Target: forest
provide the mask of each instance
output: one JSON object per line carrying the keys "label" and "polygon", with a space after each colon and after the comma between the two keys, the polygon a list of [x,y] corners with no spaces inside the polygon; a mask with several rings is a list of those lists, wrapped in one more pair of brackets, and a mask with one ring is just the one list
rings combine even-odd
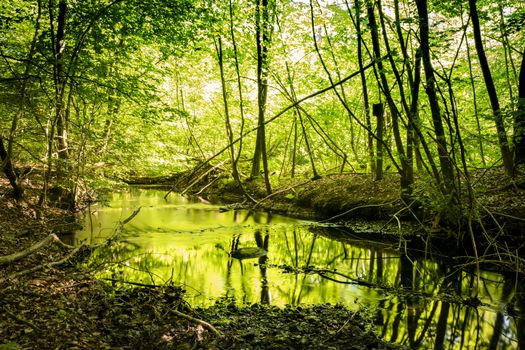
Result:
{"label": "forest", "polygon": [[[221,205],[220,211],[251,210],[245,218],[260,224],[253,209],[339,225],[367,239],[389,242],[401,256],[396,278],[388,282],[380,276],[387,254],[377,247],[369,250],[371,280],[352,278],[333,268],[329,272],[362,285],[391,292],[395,285],[425,285],[425,268],[413,261],[431,256],[448,256],[438,268],[441,282],[433,294],[468,283],[474,292],[459,303],[473,308],[486,302],[480,295],[483,271],[501,271],[505,312],[496,311],[494,336],[484,343],[476,334],[475,348],[525,348],[525,195],[525,3],[515,0],[131,0],[9,0],[0,4],[0,293],[5,332],[0,331],[0,349],[69,347],[178,348],[350,348],[351,333],[321,340],[314,328],[289,327],[290,334],[305,334],[299,347],[297,339],[227,333],[224,318],[235,332],[237,317],[253,317],[254,312],[223,305],[197,312],[183,302],[184,294],[175,283],[162,286],[139,279],[116,288],[117,278],[111,273],[111,289],[93,274],[106,269],[125,228],[140,220],[137,206],[114,224],[114,235],[95,245],[70,243],[62,237],[77,231],[86,210],[92,225],[91,206],[140,185],[164,189],[166,202],[171,194],[187,195],[201,203]],[[366,348],[428,348],[424,340],[429,325],[412,329],[407,319],[407,337],[376,337],[365,315],[348,316],[346,309],[315,309],[294,310],[329,327],[316,314],[332,317],[341,331],[347,317],[357,317]],[[118,334],[125,310],[150,304],[152,311],[132,311],[126,330],[148,322],[145,317],[160,318],[168,300],[177,300],[178,310],[171,310],[173,330],[167,322],[129,338]],[[432,348],[472,348],[472,343],[447,341],[444,323],[452,315],[451,300],[441,299]],[[66,305],[80,303],[90,310],[103,310],[96,298],[109,305],[106,317],[112,321],[94,330],[77,319],[95,317],[88,312],[78,315]],[[261,277],[267,280],[266,266],[294,264],[272,261],[267,237],[260,230],[255,233]],[[54,334],[40,323],[63,316],[76,329]],[[218,242],[208,253],[218,257],[225,252],[231,261],[241,240],[234,236],[229,253]],[[28,320],[31,298],[47,299],[37,320]],[[295,263],[292,273],[326,275],[326,270]],[[63,304],[48,304],[66,285],[73,285]],[[504,342],[504,316],[513,324],[509,343]],[[286,307],[259,312],[293,318]],[[160,227],[163,219],[151,214],[147,225]],[[338,249],[314,239],[327,254]],[[85,341],[75,338],[78,330],[92,333]],[[409,320],[412,297],[407,297],[405,313]],[[264,328],[273,324],[266,319],[258,320]],[[325,232],[321,226],[310,230]]]}

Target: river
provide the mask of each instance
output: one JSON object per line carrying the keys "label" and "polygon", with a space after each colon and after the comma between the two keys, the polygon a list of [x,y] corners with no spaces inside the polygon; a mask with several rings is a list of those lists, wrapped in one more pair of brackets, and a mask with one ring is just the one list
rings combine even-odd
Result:
{"label": "river", "polygon": [[190,198],[171,193],[165,200],[166,190],[133,188],[113,193],[105,203],[92,206],[84,218],[84,229],[69,237],[76,245],[83,241],[93,244],[102,242],[114,233],[119,223],[140,207],[140,213],[125,225],[116,243],[109,248],[98,251],[93,259],[106,266],[99,276],[111,283],[122,281],[146,284],[173,284],[182,286],[186,291],[186,299],[194,306],[210,306],[220,299],[228,298],[240,304],[265,303],[281,306],[324,303],[341,304],[368,314],[376,331],[386,340],[416,348],[479,349],[518,349],[518,338],[524,339],[523,305],[516,300],[523,300],[523,288],[512,277],[494,272],[482,271],[478,278],[471,270],[453,265],[453,259],[408,250],[402,245],[368,240],[354,233],[351,228],[296,219],[261,211],[225,210],[223,206],[211,204],[200,198]]}

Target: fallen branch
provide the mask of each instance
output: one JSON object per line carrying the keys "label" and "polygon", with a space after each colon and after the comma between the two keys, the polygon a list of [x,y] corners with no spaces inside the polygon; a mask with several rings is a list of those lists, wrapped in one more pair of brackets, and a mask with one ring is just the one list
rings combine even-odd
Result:
{"label": "fallen branch", "polygon": [[52,233],[45,237],[45,238],[24,250],[19,252],[4,256],[0,256],[0,265],[4,265],[12,263],[22,259],[27,256],[42,248],[46,246],[52,242],[57,243],[61,246],[72,247],[67,245],[60,240],[56,234]]}
{"label": "fallen branch", "polygon": [[222,338],[224,335],[214,327],[214,326],[207,322],[193,317],[174,309],[170,310],[178,316],[190,321],[194,323],[196,323],[206,328],[214,333],[218,336]]}
{"label": "fallen branch", "polygon": [[[353,284],[362,285],[368,287],[377,287],[377,285],[363,280],[354,278],[334,270],[318,269],[314,269],[309,271],[311,273],[316,273],[322,277],[338,283],[347,284]],[[334,274],[344,278],[348,279],[348,281],[344,281],[338,280],[332,277],[327,276],[328,272],[330,274]]]}
{"label": "fallen branch", "polygon": [[398,199],[388,202],[379,203],[375,204],[363,205],[355,207],[352,208],[342,213],[336,215],[324,220],[319,221],[324,222],[331,221],[338,218],[343,217],[356,210],[372,207],[380,207],[388,205],[392,205],[398,201]]}
{"label": "fallen branch", "polygon": [[113,241],[117,239],[118,236],[122,230],[125,224],[129,223],[140,211],[142,207],[139,207],[127,218],[120,222],[111,237],[110,237],[100,244],[92,246],[91,249],[94,250],[102,247],[109,246]]}
{"label": "fallen branch", "polygon": [[75,248],[66,256],[63,259],[56,261],[35,266],[29,269],[17,272],[10,275],[4,278],[0,278],[0,284],[6,281],[15,279],[25,275],[30,274],[45,268],[49,268],[60,265],[66,262],[79,252],[81,248],[85,247],[84,243],[79,246]]}
{"label": "fallen branch", "polygon": [[[73,248],[70,253],[60,260],[38,265],[23,271],[16,272],[6,277],[0,279],[0,284],[4,283],[5,281],[14,279],[47,268],[49,268],[60,265],[68,261],[82,249],[86,247],[86,243],[83,243],[77,247],[73,247],[61,242],[59,238],[54,234],[50,234],[46,238],[25,250],[8,256],[0,257],[3,260],[8,260],[7,263],[18,260],[30,254],[36,250],[39,249],[53,241],[64,247]],[[128,218],[120,222],[112,236],[102,244],[89,248],[94,249],[108,245],[114,240],[115,240],[125,224],[131,221],[139,212],[141,208],[137,208]]]}

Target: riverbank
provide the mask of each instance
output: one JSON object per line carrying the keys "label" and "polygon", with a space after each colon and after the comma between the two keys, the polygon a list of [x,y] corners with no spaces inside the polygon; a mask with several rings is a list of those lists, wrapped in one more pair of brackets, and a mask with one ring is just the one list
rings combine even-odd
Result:
{"label": "riverbank", "polygon": [[431,223],[436,230],[441,223],[443,229],[457,219],[461,225],[461,214],[468,214],[468,210],[476,215],[471,219],[493,226],[489,221],[494,220],[519,234],[525,234],[525,173],[521,172],[514,178],[510,178],[505,175],[503,169],[497,168],[475,170],[470,173],[468,180],[464,177],[458,188],[461,213],[450,213],[450,198],[440,193],[432,183],[432,179],[425,177],[416,177],[410,199],[401,200],[400,183],[398,173],[386,173],[382,180],[375,181],[369,173],[347,173],[326,175],[318,179],[311,179],[303,177],[289,178],[277,178],[272,185],[272,195],[267,195],[263,179],[247,180],[240,187],[227,172],[204,167],[197,171],[189,171],[168,176],[154,177],[135,177],[124,179],[126,183],[133,185],[162,186],[172,191],[201,196],[210,200],[239,205],[242,201],[244,205],[308,219],[343,221],[357,218],[378,221],[395,217],[408,221],[418,221],[425,225]]}
{"label": "riverbank", "polygon": [[503,169],[497,168],[474,170],[457,185],[460,197],[452,199],[436,189],[430,178],[417,176],[410,199],[401,199],[399,176],[394,173],[387,173],[381,181],[375,181],[370,174],[358,173],[332,174],[314,180],[300,177],[275,180],[271,195],[266,195],[266,188],[262,179],[243,182],[241,187],[228,173],[205,168],[196,172],[190,171],[165,177],[152,178],[142,177],[126,179],[127,183],[135,185],[162,186],[172,191],[199,196],[216,203],[227,203],[226,208],[232,209],[243,207],[262,209],[299,218],[333,222],[355,226],[359,230],[360,222],[366,221],[365,231],[397,232],[402,227],[404,233],[446,240],[468,236],[471,227],[481,244],[488,237],[504,238],[507,243],[520,244],[525,237],[525,174],[521,173],[512,179],[505,175]]}
{"label": "riverbank", "polygon": [[[395,348],[371,332],[372,324],[365,316],[338,306],[288,307],[281,309],[270,306],[252,305],[237,306],[227,300],[207,309],[192,309],[184,301],[184,291],[177,286],[112,285],[93,277],[96,268],[87,271],[83,260],[89,251],[74,250],[50,238],[42,248],[15,262],[0,265],[0,340],[10,349],[35,348],[117,348],[236,349],[297,348],[308,349]],[[330,175],[314,181],[303,178],[281,180],[274,184],[273,195],[266,196],[263,181],[246,182],[241,189],[226,173],[211,172],[204,176],[189,173],[154,179],[135,179],[129,182],[158,186],[223,203],[225,211],[241,207],[258,208],[292,216],[347,224],[364,237],[387,235],[393,240],[403,239],[407,246],[414,246],[418,242],[427,249],[432,239],[457,247],[459,241],[444,219],[448,209],[446,199],[433,192],[423,179],[419,179],[414,191],[419,201],[407,204],[399,197],[399,183],[396,175],[388,173],[383,181],[374,181],[366,174],[344,174]],[[20,204],[11,198],[8,183],[0,181],[0,258],[19,252],[53,235],[75,229],[75,222],[70,212],[50,207],[38,207],[36,197],[38,188],[27,187],[28,199]],[[483,225],[482,233],[487,233],[507,243],[522,237],[525,202],[523,182],[509,180],[498,169],[473,174],[474,205],[471,209],[473,224]],[[510,270],[523,263],[500,251],[499,266]],[[246,201],[247,196],[253,198],[254,202]],[[496,246],[496,238],[489,243]]]}
{"label": "riverbank", "polygon": [[[128,284],[113,285],[93,277],[96,270],[105,266],[92,267],[88,270],[83,262],[90,250],[86,248],[70,247],[55,239],[54,235],[74,228],[70,212],[50,207],[39,207],[36,203],[37,188],[26,187],[27,201],[19,203],[11,199],[8,184],[1,181],[0,186],[0,338],[0,349],[24,349],[28,348],[49,349],[63,348],[76,349],[258,349],[378,349],[395,349],[399,347],[385,342],[372,332],[372,322],[362,315],[337,305],[321,305],[309,307],[290,307],[280,308],[266,305],[244,305],[240,307],[226,300],[208,309],[193,309],[184,300],[184,291],[176,285],[160,286]],[[12,255],[36,246],[40,242],[42,246],[23,257]]]}
{"label": "riverbank", "polygon": [[272,194],[266,196],[266,187],[263,178],[244,182],[241,187],[227,172],[210,167],[203,167],[197,170],[165,177],[125,179],[130,184],[145,186],[162,186],[167,190],[197,196],[216,203],[227,203],[223,210],[233,210],[237,208],[249,208],[260,209],[298,218],[335,223],[349,227],[356,235],[366,239],[397,241],[399,245],[427,254],[431,252],[451,256],[463,256],[465,266],[477,266],[519,274],[525,271],[524,247],[525,231],[525,174],[519,173],[512,179],[506,176],[501,168],[481,169],[473,171],[458,184],[460,198],[452,198],[438,191],[430,178],[417,176],[410,199],[401,199],[399,176],[388,172],[381,181],[375,181],[370,174],[358,173],[332,174],[314,180],[302,177],[274,180]]}

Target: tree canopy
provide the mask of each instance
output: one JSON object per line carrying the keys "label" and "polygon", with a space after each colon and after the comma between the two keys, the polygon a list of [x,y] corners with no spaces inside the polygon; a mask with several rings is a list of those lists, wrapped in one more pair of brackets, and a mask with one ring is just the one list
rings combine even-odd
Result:
{"label": "tree canopy", "polygon": [[524,73],[525,9],[520,1],[362,1],[358,0],[300,1],[252,0],[248,1],[146,0],[83,1],[57,0],[47,2],[16,0],[0,6],[0,139],[3,170],[19,197],[24,196],[20,168],[27,166],[39,170],[74,193],[79,181],[102,175],[120,177],[170,173],[210,160],[230,168],[235,179],[264,176],[270,194],[272,176],[308,176],[314,178],[339,171],[369,172],[379,180],[383,169],[397,170],[402,179],[402,190],[410,196],[415,176],[428,176],[442,193],[458,198],[461,191],[459,183],[473,168],[502,166],[511,177],[525,160]]}

